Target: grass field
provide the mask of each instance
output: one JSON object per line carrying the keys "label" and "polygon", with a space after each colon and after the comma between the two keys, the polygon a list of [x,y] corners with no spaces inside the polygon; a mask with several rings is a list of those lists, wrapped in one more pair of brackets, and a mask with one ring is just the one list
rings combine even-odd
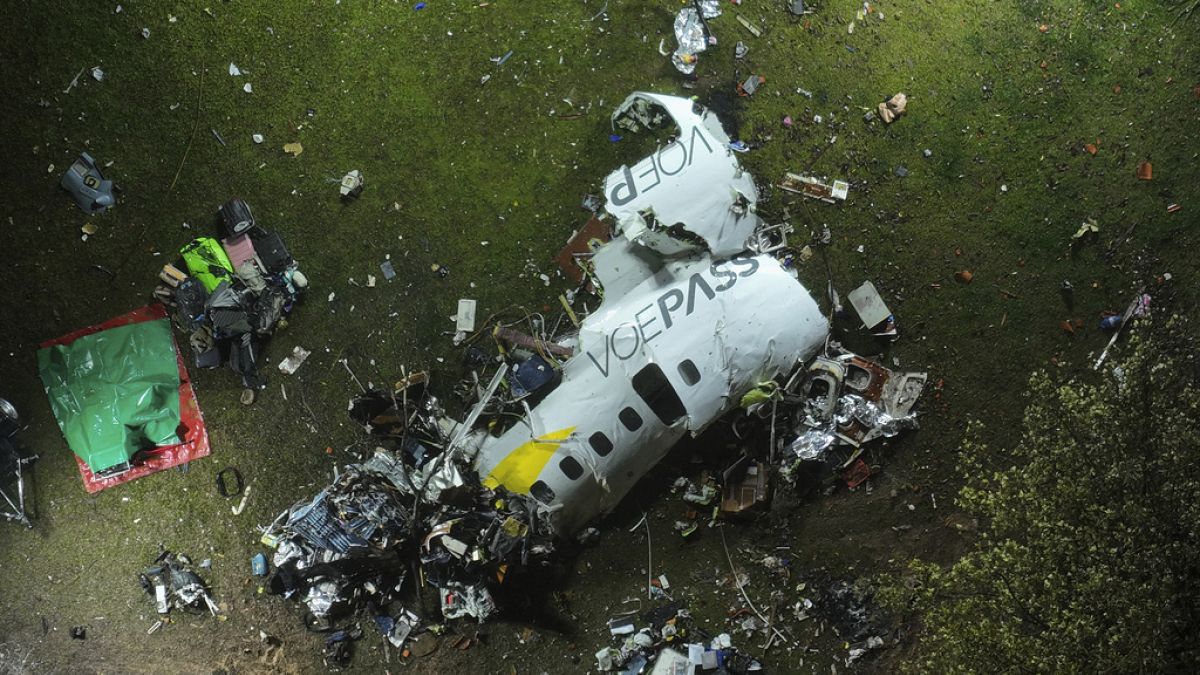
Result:
{"label": "grass field", "polygon": [[[1051,365],[1080,372],[1108,338],[1096,328],[1102,310],[1121,310],[1139,284],[1178,312],[1196,308],[1196,216],[1200,208],[1200,61],[1196,22],[1155,1],[881,2],[859,20],[860,2],[829,0],[804,17],[792,17],[782,1],[746,0],[710,23],[719,43],[702,57],[692,90],[657,51],[680,4],[661,0],[454,1],[402,2],[331,0],[152,2],[63,3],[9,0],[0,9],[10,37],[0,49],[4,82],[0,222],[0,395],[14,402],[29,425],[22,440],[42,457],[33,475],[34,530],[0,523],[0,637],[44,672],[322,671],[318,638],[304,634],[294,608],[257,596],[247,560],[259,549],[255,530],[353,458],[341,449],[363,440],[343,412],[357,387],[337,359],[344,358],[363,383],[395,381],[401,368],[430,368],[445,390],[463,372],[448,333],[458,297],[477,298],[481,316],[515,305],[542,312],[566,286],[550,259],[587,215],[578,206],[607,173],[647,152],[636,137],[610,142],[609,114],[631,91],[689,94],[719,110],[733,136],[762,145],[739,158],[765,188],[760,210],[770,222],[789,216],[800,240],[827,223],[835,243],[799,269],[808,288],[823,289],[829,276],[842,294],[871,278],[899,317],[902,335],[884,362],[931,371],[921,430],[874,453],[883,470],[872,493],[842,491],[805,502],[782,494],[770,519],[726,532],[738,558],[747,547],[790,546],[795,573],[853,579],[885,571],[914,554],[948,561],[964,536],[949,527],[955,450],[968,419],[982,419],[1000,448],[1020,414],[1028,372]],[[293,378],[275,374],[255,406],[240,406],[238,380],[228,369],[193,373],[215,450],[208,459],[92,496],[84,492],[36,377],[36,343],[145,304],[160,266],[195,235],[210,233],[216,206],[235,195],[248,199],[261,223],[281,231],[314,289],[267,351],[275,361],[300,344],[314,354]],[[513,617],[485,626],[486,644],[409,661],[413,672],[581,672],[606,643],[608,614],[645,584],[645,536],[619,513],[597,547],[586,550],[556,591],[563,623]],[[737,592],[715,583],[728,569],[715,531],[687,546],[669,533],[679,500],[637,495],[651,511],[655,562],[717,633]],[[161,544],[215,562],[208,576],[229,620],[182,622],[147,637],[154,611],[135,580]],[[80,150],[95,156],[123,189],[119,206],[103,216],[85,216],[57,183]],[[778,672],[826,672],[846,648],[809,622],[798,635],[818,653],[767,652],[764,663]],[[850,198],[839,206],[797,201],[767,187],[790,169],[851,181]],[[254,489],[245,512],[236,517],[212,485],[218,469],[238,465]],[[864,122],[864,113],[898,90],[909,95],[908,114],[891,125]],[[389,667],[374,637],[359,644],[353,667],[371,673]],[[284,660],[271,667],[256,660],[260,628],[284,639]],[[368,181],[360,200],[340,203],[335,182],[354,168]],[[733,83],[754,73],[767,79],[754,98],[736,98]],[[1097,238],[1071,249],[1071,236],[1087,217],[1100,224]],[[378,265],[390,256],[399,276],[384,283]],[[1135,166],[1151,160],[1154,180],[1138,181]],[[763,29],[757,38],[735,21],[738,13]],[[1075,287],[1073,308],[1058,293],[1064,279]],[[89,625],[87,641],[70,640],[73,625]],[[751,48],[744,62],[731,56],[739,39]],[[1084,324],[1070,337],[1059,325],[1075,318]],[[874,666],[884,670],[904,649],[890,651]],[[79,229],[89,221],[100,230],[83,242]],[[970,285],[953,280],[959,269],[974,272]],[[304,146],[295,158],[281,149],[294,141]],[[734,638],[752,653],[760,638]]]}

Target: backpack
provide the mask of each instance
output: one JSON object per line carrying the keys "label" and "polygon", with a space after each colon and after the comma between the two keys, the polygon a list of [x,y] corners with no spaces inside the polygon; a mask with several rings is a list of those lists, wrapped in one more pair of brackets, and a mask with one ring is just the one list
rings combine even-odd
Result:
{"label": "backpack", "polygon": [[211,292],[223,281],[228,281],[232,279],[233,269],[228,257],[220,242],[214,238],[202,237],[194,240],[182,248],[180,252],[189,273],[200,281],[206,291]]}
{"label": "backpack", "polygon": [[201,319],[204,314],[208,295],[199,280],[189,277],[179,283],[175,290],[175,297],[178,313],[181,318],[181,323],[191,330],[199,326]]}

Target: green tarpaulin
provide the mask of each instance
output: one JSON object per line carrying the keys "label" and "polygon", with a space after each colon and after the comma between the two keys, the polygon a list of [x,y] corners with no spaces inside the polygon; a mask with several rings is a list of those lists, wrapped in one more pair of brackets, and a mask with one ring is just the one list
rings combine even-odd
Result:
{"label": "green tarpaulin", "polygon": [[139,450],[178,443],[176,432],[180,422],[180,378],[170,324],[165,318],[112,328],[78,338],[69,344],[42,348],[37,352],[39,372],[53,411],[71,449],[96,473],[125,463]]}

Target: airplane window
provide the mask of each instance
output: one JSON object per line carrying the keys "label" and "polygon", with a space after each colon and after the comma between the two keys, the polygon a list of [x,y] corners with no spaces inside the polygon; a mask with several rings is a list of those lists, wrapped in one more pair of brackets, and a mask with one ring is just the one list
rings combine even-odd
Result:
{"label": "airplane window", "polygon": [[671,425],[687,414],[682,402],[658,365],[651,363],[641,369],[632,379],[633,388],[638,395],[664,424]]}
{"label": "airplane window", "polygon": [[565,475],[572,480],[576,480],[582,476],[583,472],[583,468],[575,458],[566,455],[560,462],[559,467]]}
{"label": "airplane window", "polygon": [[643,421],[640,415],[630,407],[625,407],[619,414],[619,419],[626,428],[631,431],[636,431],[642,426]]}
{"label": "airplane window", "polygon": [[589,443],[596,454],[602,457],[607,456],[612,450],[614,446],[608,437],[601,432],[596,432],[589,437]]}
{"label": "airplane window", "polygon": [[678,372],[686,384],[690,386],[697,384],[701,379],[701,375],[694,363],[690,360],[683,360],[678,366]]}
{"label": "airplane window", "polygon": [[547,484],[540,480],[533,483],[530,487],[530,494],[538,501],[546,505],[550,505],[555,501],[556,497],[555,493]]}

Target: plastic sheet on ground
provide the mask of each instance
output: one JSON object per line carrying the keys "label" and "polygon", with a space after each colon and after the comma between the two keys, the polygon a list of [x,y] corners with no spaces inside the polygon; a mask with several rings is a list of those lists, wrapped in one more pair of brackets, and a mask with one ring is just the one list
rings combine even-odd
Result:
{"label": "plastic sheet on ground", "polygon": [[[171,337],[169,325],[165,325],[166,308],[154,303],[109,320],[42,343],[39,352],[39,370],[51,366],[52,350],[113,329],[150,323],[157,326],[156,332],[166,331],[165,342],[158,342],[155,349],[154,378],[140,386],[141,401],[126,402],[122,407],[126,409],[134,402],[148,407],[141,414],[173,415],[173,423],[170,417],[160,417],[157,426],[170,429],[172,433],[165,444],[143,449],[129,470],[115,475],[97,475],[105,462],[98,462],[95,472],[83,458],[91,447],[83,444],[81,453],[64,426],[64,434],[73,450],[87,491],[92,493],[211,454],[208,435],[186,367]],[[109,429],[106,438],[120,442],[119,446],[110,444],[109,457],[114,448],[119,452],[126,452],[126,431]],[[59,399],[67,405],[61,412],[69,418],[82,413],[82,402],[69,399]],[[63,371],[51,376],[59,396],[73,396],[62,378]],[[43,380],[57,418],[60,412],[43,369]],[[90,434],[72,432],[76,440],[90,440]],[[132,395],[128,385],[120,388],[122,395]],[[110,373],[106,377],[122,378],[126,372]],[[72,423],[75,428],[88,422],[77,419]]]}

